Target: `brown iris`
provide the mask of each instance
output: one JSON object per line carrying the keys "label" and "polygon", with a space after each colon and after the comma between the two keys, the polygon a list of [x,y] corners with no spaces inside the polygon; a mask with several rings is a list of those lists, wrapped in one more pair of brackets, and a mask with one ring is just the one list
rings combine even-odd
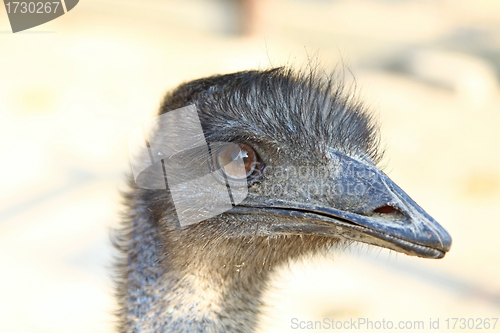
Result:
{"label": "brown iris", "polygon": [[217,162],[227,176],[234,179],[244,179],[250,176],[255,170],[257,162],[256,152],[249,146],[245,144],[237,144],[228,146],[218,153]]}

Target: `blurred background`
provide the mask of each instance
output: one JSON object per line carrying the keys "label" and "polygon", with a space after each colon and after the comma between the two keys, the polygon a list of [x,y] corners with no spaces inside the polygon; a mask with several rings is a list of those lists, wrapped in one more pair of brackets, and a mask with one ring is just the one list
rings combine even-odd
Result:
{"label": "blurred background", "polygon": [[286,65],[303,68],[313,61],[326,70],[345,69],[347,80],[354,78],[358,93],[377,114],[382,126],[382,142],[387,151],[382,165],[390,177],[449,231],[454,241],[451,252],[442,260],[424,260],[361,245],[312,262],[299,263],[277,274],[273,288],[266,296],[266,316],[262,316],[260,332],[293,332],[290,319],[309,320],[363,318],[396,322],[440,320],[440,328],[432,330],[446,332],[446,318],[500,318],[500,99],[500,1],[494,0],[186,0],[83,0],[70,12],[52,22],[12,35],[5,9],[0,8],[0,265],[0,332],[113,332],[115,305],[111,272],[113,251],[109,241],[109,230],[118,224],[121,207],[119,189],[124,189],[124,174],[129,171],[127,136],[139,123],[153,117],[165,92],[182,82],[213,74]]}

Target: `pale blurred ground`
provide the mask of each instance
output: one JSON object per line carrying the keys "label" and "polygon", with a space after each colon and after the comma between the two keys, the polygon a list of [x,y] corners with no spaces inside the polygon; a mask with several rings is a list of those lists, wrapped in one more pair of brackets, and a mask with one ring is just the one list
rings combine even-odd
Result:
{"label": "pale blurred ground", "polygon": [[372,320],[415,321],[439,318],[443,332],[445,318],[500,318],[500,98],[498,86],[500,70],[500,0],[442,1],[329,1],[269,0],[258,7],[248,34],[240,36],[230,1],[139,1],[83,0],[71,12],[53,22],[13,35],[4,10],[0,9],[0,269],[0,332],[111,332],[113,328],[113,285],[109,277],[112,253],[108,238],[109,229],[119,221],[120,201],[118,193],[128,169],[127,136],[136,125],[154,115],[164,92],[182,82],[211,74],[288,64],[303,65],[316,56],[327,70],[344,63],[354,72],[359,92],[380,117],[386,153],[384,164],[389,175],[450,232],[454,241],[452,251],[442,260],[425,260],[359,245],[331,259],[321,259],[281,272],[275,283],[277,288],[266,296],[269,305],[261,332],[297,332],[290,327],[292,317],[302,320],[365,318]]}

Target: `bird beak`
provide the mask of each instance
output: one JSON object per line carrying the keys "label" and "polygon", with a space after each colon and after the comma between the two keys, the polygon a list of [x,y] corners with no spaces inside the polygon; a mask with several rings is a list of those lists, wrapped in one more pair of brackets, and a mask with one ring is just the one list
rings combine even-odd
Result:
{"label": "bird beak", "polygon": [[[444,257],[445,253],[449,251],[452,240],[447,231],[443,228],[386,175],[373,165],[359,161],[339,152],[332,150],[329,157],[332,173],[327,176],[318,177],[310,174],[308,181],[297,176],[287,179],[287,185],[297,182],[298,188],[289,187],[294,195],[285,192],[271,195],[249,195],[242,204],[233,208],[233,213],[277,215],[285,219],[287,223],[271,224],[267,227],[269,232],[283,234],[308,234],[339,238],[361,242],[386,248],[414,256],[439,259]],[[265,185],[266,176],[261,185]],[[268,177],[272,181],[273,175]]]}

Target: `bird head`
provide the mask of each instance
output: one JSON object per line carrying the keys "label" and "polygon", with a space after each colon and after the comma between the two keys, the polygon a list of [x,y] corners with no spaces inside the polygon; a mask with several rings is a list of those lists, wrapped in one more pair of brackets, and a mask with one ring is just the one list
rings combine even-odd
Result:
{"label": "bird head", "polygon": [[[442,258],[451,247],[451,237],[436,221],[419,206],[376,165],[380,159],[378,129],[370,114],[360,102],[345,92],[334,76],[322,77],[316,73],[297,73],[284,67],[265,71],[250,71],[201,79],[184,84],[166,97],[161,114],[186,106],[194,106],[208,147],[209,154],[184,154],[184,159],[191,158],[182,168],[206,163],[221,185],[205,189],[213,202],[234,183],[245,189],[244,195],[239,197],[237,191],[233,191],[230,206],[221,213],[192,225],[182,226],[175,217],[180,209],[189,210],[189,204],[175,210],[172,197],[190,199],[204,191],[203,183],[199,183],[195,192],[189,192],[184,185],[173,189],[174,180],[168,179],[170,193],[168,198],[155,192],[144,192],[167,204],[153,205],[166,233],[179,232],[176,239],[181,243],[183,237],[215,240],[248,237],[276,238],[297,237],[303,240],[330,245],[340,240],[361,242],[424,258]],[[177,133],[172,127],[170,133]],[[232,163],[238,167],[228,167]]]}

